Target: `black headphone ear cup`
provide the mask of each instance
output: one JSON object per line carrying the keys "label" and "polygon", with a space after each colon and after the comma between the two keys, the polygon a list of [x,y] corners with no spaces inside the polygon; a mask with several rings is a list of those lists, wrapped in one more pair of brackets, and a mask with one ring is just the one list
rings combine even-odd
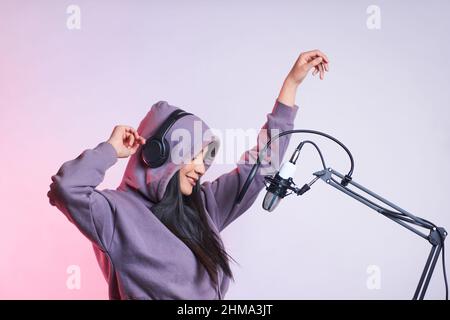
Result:
{"label": "black headphone ear cup", "polygon": [[161,163],[158,163],[158,167],[162,165],[168,160],[170,153],[170,145],[168,141],[164,138],[162,141],[164,145],[164,147],[161,158]]}
{"label": "black headphone ear cup", "polygon": [[147,141],[143,148],[141,153],[142,159],[146,165],[152,168],[157,168],[164,164],[167,160],[169,156],[170,150],[170,145],[166,139],[161,140],[154,138]]}
{"label": "black headphone ear cup", "polygon": [[176,109],[178,110],[173,111],[160,127],[153,137],[149,137],[146,142],[141,151],[141,158],[145,165],[152,168],[156,168],[159,167],[165,163],[169,157],[170,153],[170,143],[164,138],[167,132],[175,122],[180,118],[189,115],[193,115],[190,113],[188,113],[181,109]]}

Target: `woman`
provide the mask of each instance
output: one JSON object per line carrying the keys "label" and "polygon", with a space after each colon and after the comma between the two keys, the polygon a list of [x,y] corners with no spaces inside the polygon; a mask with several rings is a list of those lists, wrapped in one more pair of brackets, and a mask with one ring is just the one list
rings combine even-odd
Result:
{"label": "woman", "polygon": [[[248,163],[238,164],[235,169],[222,175],[213,181],[200,183],[200,178],[208,169],[219,145],[218,139],[212,135],[206,138],[195,139],[188,145],[189,151],[180,161],[174,161],[173,154],[161,167],[151,168],[145,166],[138,150],[176,108],[165,101],[161,101],[153,105],[136,130],[127,126],[116,126],[108,140],[100,143],[95,148],[86,150],[73,160],[65,162],[53,177],[48,194],[50,203],[58,208],[92,242],[97,259],[109,286],[109,299],[222,299],[228,288],[232,275],[227,254],[220,238],[220,232],[250,207],[264,186],[262,174],[258,174],[239,205],[233,203],[252,166]],[[274,107],[263,127],[270,136],[270,129],[291,130],[298,106],[294,104],[297,87],[311,70],[322,79],[328,68],[328,59],[319,49],[301,54],[286,78]],[[130,157],[120,186],[115,190],[99,190],[95,188],[103,181],[106,170],[116,163],[118,158]],[[183,129],[193,134],[194,125],[200,123],[203,133],[209,130],[208,126],[195,115],[187,115],[177,120],[168,132],[168,136],[176,130]],[[281,160],[287,148],[289,138],[279,140],[279,155]],[[176,142],[168,138],[171,150],[177,147]],[[250,150],[243,154],[245,159],[249,158]]]}

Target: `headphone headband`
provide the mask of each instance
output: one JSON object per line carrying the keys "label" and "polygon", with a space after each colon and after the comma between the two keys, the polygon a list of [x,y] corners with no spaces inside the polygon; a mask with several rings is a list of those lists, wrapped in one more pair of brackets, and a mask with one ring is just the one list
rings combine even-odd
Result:
{"label": "headphone headband", "polygon": [[167,160],[169,156],[170,152],[170,145],[165,137],[167,133],[176,121],[181,118],[188,115],[192,115],[192,113],[187,112],[181,109],[177,109],[171,113],[168,117],[159,128],[155,134],[147,139],[146,142],[141,151],[141,158],[145,165],[152,168],[156,168],[164,164]]}
{"label": "headphone headband", "polygon": [[177,120],[187,115],[192,115],[192,113],[189,113],[181,109],[176,109],[178,110],[173,111],[163,123],[157,131],[153,136],[155,138],[159,138],[162,140],[173,125]]}

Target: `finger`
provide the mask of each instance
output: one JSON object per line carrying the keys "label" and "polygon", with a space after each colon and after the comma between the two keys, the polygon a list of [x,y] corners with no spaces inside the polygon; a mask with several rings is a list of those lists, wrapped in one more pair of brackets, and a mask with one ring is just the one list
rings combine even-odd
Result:
{"label": "finger", "polygon": [[143,139],[144,138],[140,137],[136,139],[135,140],[133,147],[134,146],[140,147],[139,146],[144,144]]}
{"label": "finger", "polygon": [[137,139],[137,142],[140,138],[139,133],[138,135],[137,131],[133,131],[134,137],[136,141]]}
{"label": "finger", "polygon": [[329,63],[329,59],[328,58],[324,53],[317,49],[314,50],[305,52],[304,51],[305,56],[309,58],[314,58],[318,56],[322,57],[325,62],[328,63]]}
{"label": "finger", "polygon": [[322,61],[322,57],[318,57],[308,63],[308,70],[319,65]]}
{"label": "finger", "polygon": [[309,58],[318,56],[317,55],[317,51],[319,50],[310,50],[312,51],[307,51],[303,53],[302,53],[305,57]]}
{"label": "finger", "polygon": [[131,134],[135,136],[134,137],[137,139],[139,138],[139,134],[138,133],[136,129],[135,131],[135,129],[131,127],[127,127],[126,132]]}
{"label": "finger", "polygon": [[321,56],[326,63],[329,63],[329,60],[326,54],[325,55],[322,51],[318,50],[315,50],[314,53],[315,54],[318,56]]}
{"label": "finger", "polygon": [[132,134],[132,135],[136,135],[137,131],[136,129],[135,131],[135,129],[131,127],[127,127],[125,130],[126,132]]}
{"label": "finger", "polygon": [[131,152],[131,154],[134,154],[140,146],[139,140],[140,141],[141,141],[140,139],[138,140],[136,140],[136,144],[135,144],[130,148]]}
{"label": "finger", "polygon": [[134,135],[130,134],[128,134],[127,140],[129,141],[126,143],[127,147],[131,147],[134,143]]}
{"label": "finger", "polygon": [[135,140],[135,145],[139,147],[140,145],[144,145],[146,141],[143,137],[138,136]]}
{"label": "finger", "polygon": [[139,134],[136,129],[134,132],[134,135],[137,143],[145,144],[146,140],[141,136]]}
{"label": "finger", "polygon": [[320,79],[323,80],[324,76],[324,70],[323,63],[321,63],[319,64],[320,72]]}
{"label": "finger", "polygon": [[135,143],[139,144],[143,143],[141,144],[145,143],[145,139],[139,135],[139,133],[135,130],[134,129],[133,134],[135,139]]}
{"label": "finger", "polygon": [[329,63],[329,59],[327,55],[326,54],[319,50],[318,49],[318,54],[323,57],[325,62],[328,63]]}

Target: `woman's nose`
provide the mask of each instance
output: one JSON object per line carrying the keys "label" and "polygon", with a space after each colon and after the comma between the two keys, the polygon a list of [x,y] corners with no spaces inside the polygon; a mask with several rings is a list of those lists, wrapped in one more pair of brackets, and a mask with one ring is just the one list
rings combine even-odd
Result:
{"label": "woman's nose", "polygon": [[196,174],[203,175],[205,172],[205,167],[203,163],[199,164],[197,164],[194,168],[194,170],[198,173]]}

